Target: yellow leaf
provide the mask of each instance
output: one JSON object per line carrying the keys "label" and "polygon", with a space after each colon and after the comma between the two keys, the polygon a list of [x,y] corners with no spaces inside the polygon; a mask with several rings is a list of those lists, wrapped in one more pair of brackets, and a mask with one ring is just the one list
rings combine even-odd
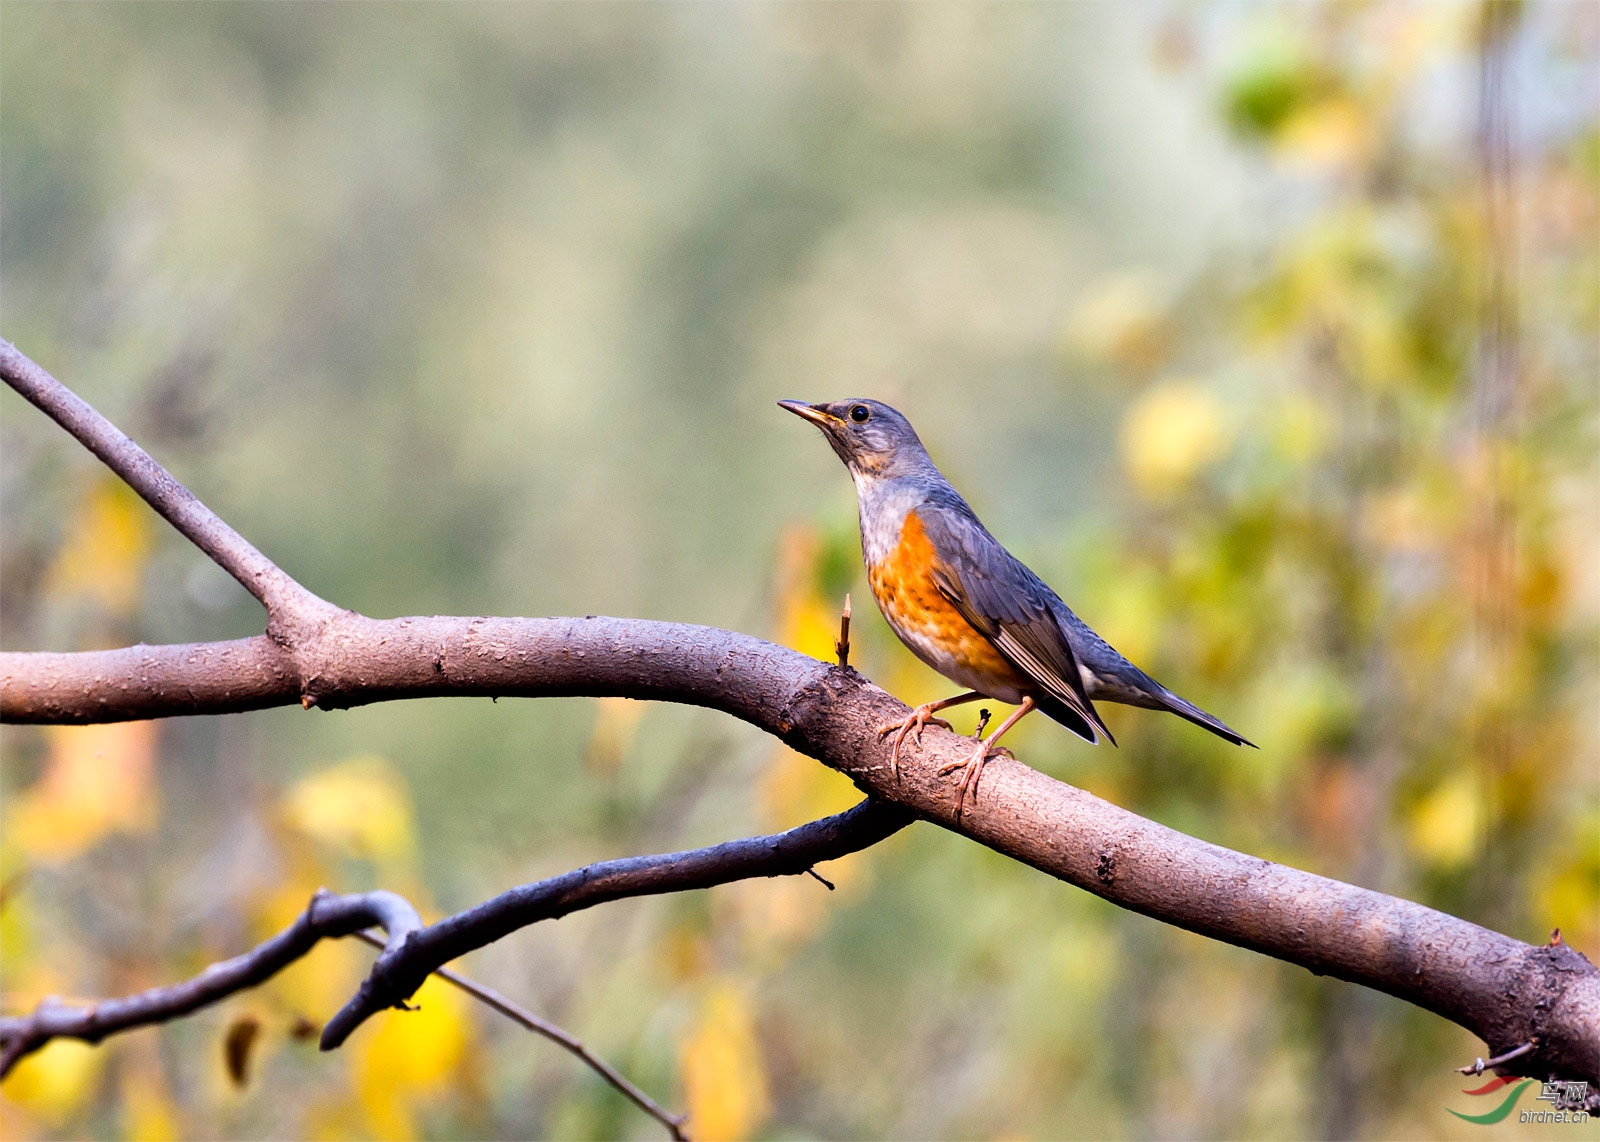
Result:
{"label": "yellow leaf", "polygon": [[57,596],[87,595],[115,614],[129,614],[138,600],[142,576],[152,548],[152,514],[133,491],[108,472],[91,485],[73,517],[64,544],[46,575],[46,590]]}
{"label": "yellow leaf", "polygon": [[387,1011],[378,1016],[376,1031],[352,1044],[354,1077],[360,1100],[374,1134],[387,1140],[416,1137],[414,1110],[422,1104],[440,1097],[460,1069],[469,1045],[469,1028],[463,995],[436,977],[429,977],[411,1001],[416,1011]]}
{"label": "yellow leaf", "polygon": [[1462,772],[1443,781],[1411,811],[1407,836],[1411,849],[1430,863],[1444,867],[1459,867],[1467,862],[1475,850],[1482,825],[1482,801],[1478,783],[1470,772]]}
{"label": "yellow leaf", "polygon": [[41,778],[12,801],[7,812],[7,839],[37,861],[48,863],[64,861],[81,854],[111,832],[143,833],[154,827],[159,810],[153,776],[158,724],[147,721],[78,727],[50,727],[48,759]]}
{"label": "yellow leaf", "polygon": [[103,1065],[103,1054],[101,1050],[76,1040],[57,1039],[19,1063],[5,1083],[4,1096],[42,1121],[58,1128],[64,1125],[91,1095]]}
{"label": "yellow leaf", "polygon": [[230,1082],[236,1087],[242,1089],[248,1085],[251,1069],[251,1060],[261,1032],[261,1020],[254,1015],[247,1013],[234,1019],[225,1032],[223,1044],[224,1061]]}
{"label": "yellow leaf", "polygon": [[292,825],[321,843],[348,855],[377,859],[409,856],[413,851],[414,831],[410,799],[402,777],[382,758],[361,755],[299,780],[286,794],[283,803],[285,815]]}
{"label": "yellow leaf", "polygon": [[766,1078],[755,1033],[752,1004],[744,991],[724,981],[712,989],[703,1000],[695,1024],[679,1044],[679,1064],[686,1095],[689,1134],[704,1142],[726,1142],[750,1137],[764,1122],[770,1112]]}
{"label": "yellow leaf", "polygon": [[1198,382],[1174,379],[1152,387],[1133,405],[1124,421],[1121,440],[1124,463],[1135,483],[1148,493],[1163,494],[1179,490],[1205,468],[1226,454],[1231,436],[1220,401]]}

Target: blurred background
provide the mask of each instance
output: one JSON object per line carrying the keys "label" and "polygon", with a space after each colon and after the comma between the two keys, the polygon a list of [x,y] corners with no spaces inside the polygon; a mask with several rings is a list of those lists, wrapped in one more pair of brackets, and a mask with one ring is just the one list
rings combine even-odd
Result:
{"label": "blurred background", "polygon": [[[1108,707],[1121,749],[1093,748],[1037,719],[1010,742],[1031,765],[1206,840],[1418,900],[1538,944],[1555,928],[1592,958],[1600,948],[1600,748],[1597,744],[1600,9],[1591,4],[448,5],[9,4],[0,15],[0,333],[73,386],[312,591],[365,613],[616,614],[732,627],[828,657],[844,593],[856,596],[855,664],[909,703],[950,690],[895,642],[867,600],[849,480],[820,437],[772,401],[875,395],[901,408],[992,530],[1122,651],[1262,745],[1239,751],[1176,719]],[[577,1033],[711,1140],[747,1137],[1471,1137],[1457,1067],[1484,1050],[1470,1034],[1402,1003],[1150,922],[924,824],[809,877],[613,905],[514,935],[457,966]],[[4,1006],[120,994],[181,978],[285,925],[317,888],[401,890],[433,918],[582,863],[788,827],[858,799],[846,781],[727,717],[687,708],[575,699],[428,701],[87,728],[5,728],[0,847]],[[563,1052],[434,985],[327,1056],[306,1035],[348,997],[372,953],[328,944],[270,984],[166,1028],[43,1051],[0,1090],[5,1137],[659,1137],[662,1131]],[[4,648],[63,650],[256,634],[261,610],[42,415],[0,393]]]}

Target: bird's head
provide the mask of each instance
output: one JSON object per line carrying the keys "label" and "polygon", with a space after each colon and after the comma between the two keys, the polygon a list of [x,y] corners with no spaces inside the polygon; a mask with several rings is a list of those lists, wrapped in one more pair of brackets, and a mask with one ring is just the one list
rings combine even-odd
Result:
{"label": "bird's head", "polygon": [[902,414],[882,402],[864,398],[852,398],[834,402],[811,404],[796,400],[778,401],[779,406],[817,425],[835,451],[854,475],[880,477],[892,476],[920,469],[931,463],[917,433]]}

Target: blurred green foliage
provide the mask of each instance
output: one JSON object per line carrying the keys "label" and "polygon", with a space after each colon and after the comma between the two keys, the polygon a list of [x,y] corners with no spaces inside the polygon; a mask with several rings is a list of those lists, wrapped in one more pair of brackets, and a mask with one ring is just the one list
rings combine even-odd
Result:
{"label": "blurred green foliage", "polygon": [[[1518,936],[1600,948],[1600,759],[1594,714],[1600,588],[1596,484],[1600,30],[1591,5],[958,6],[10,4],[0,11],[0,330],[133,434],[225,517],[315,591],[368,613],[619,613],[741,628],[828,657],[844,592],[855,594],[854,663],[909,702],[948,690],[896,644],[866,600],[849,485],[827,448],[771,401],[874,394],[900,406],[994,531],[1125,653],[1262,744],[1238,751],[1177,720],[1111,707],[1115,752],[1024,722],[1014,743],[1024,760],[1149,816],[1219,843],[1422,901]],[[612,906],[509,938],[460,966],[573,1030],[657,1096],[691,1110],[696,1137],[1465,1136],[1453,1067],[1482,1051],[1467,1033],[1403,1004],[1169,929],[921,826],[826,871],[836,894],[803,877]],[[703,710],[573,701],[421,701],[325,715],[291,710],[145,726],[5,731],[0,856],[5,1003],[122,993],[187,975],[285,924],[317,887],[398,889],[436,915],[586,861],[781,828],[851,803],[847,782]],[[324,1057],[304,1035],[349,995],[369,953],[326,946],[270,986],[162,1030],[49,1049],[0,1090],[6,1137],[655,1137],[659,1130],[563,1054],[439,990]],[[260,630],[257,608],[40,416],[0,400],[0,619],[9,651],[228,637]]]}

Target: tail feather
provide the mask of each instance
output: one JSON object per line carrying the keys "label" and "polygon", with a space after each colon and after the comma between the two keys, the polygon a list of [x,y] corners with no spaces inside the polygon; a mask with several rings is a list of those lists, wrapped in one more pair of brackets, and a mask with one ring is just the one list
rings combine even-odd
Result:
{"label": "tail feather", "polygon": [[1163,709],[1204,728],[1233,744],[1260,748],[1233,730],[1219,719],[1156,683],[1158,693],[1155,697],[1157,708]]}
{"label": "tail feather", "polygon": [[[1057,619],[1085,673],[1086,693],[1094,701],[1107,701],[1171,712],[1235,744],[1259,748],[1212,715],[1168,690],[1126,659],[1095,632],[1052,593],[1051,597]],[[1082,734],[1066,720],[1053,714],[1057,719]]]}

